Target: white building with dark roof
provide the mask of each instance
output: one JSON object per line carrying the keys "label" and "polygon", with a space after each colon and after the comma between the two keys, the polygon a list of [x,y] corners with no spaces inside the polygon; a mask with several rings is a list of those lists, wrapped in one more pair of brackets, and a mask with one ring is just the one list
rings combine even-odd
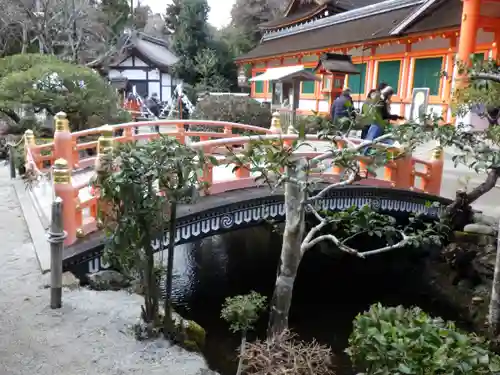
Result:
{"label": "white building with dark roof", "polygon": [[142,32],[133,31],[125,34],[119,41],[114,49],[109,51],[106,55],[91,63],[90,65],[108,77],[113,84],[118,88],[129,92],[134,85],[141,98],[157,93],[161,101],[169,101],[175,88],[181,81],[174,77],[172,68],[180,60],[171,50],[167,41],[146,34]]}

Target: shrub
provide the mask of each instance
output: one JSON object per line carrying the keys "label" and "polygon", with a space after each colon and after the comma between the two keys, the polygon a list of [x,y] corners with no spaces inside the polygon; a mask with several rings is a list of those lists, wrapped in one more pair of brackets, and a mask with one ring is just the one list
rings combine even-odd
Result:
{"label": "shrub", "polygon": [[116,91],[96,72],[86,67],[65,62],[51,56],[29,55],[23,56],[15,55],[0,59],[0,109],[5,113],[12,113],[21,107],[35,113],[45,110],[48,114],[53,115],[60,111],[66,112],[70,123],[71,130],[79,130],[90,127],[127,120],[126,116],[118,105],[118,97]]}
{"label": "shrub", "polygon": [[419,308],[406,309],[400,306],[387,308],[378,304],[371,306],[369,311],[358,316],[354,322],[354,328],[349,340],[349,347],[346,351],[350,356],[356,369],[369,375],[382,374],[411,374],[420,375],[449,374],[490,374],[500,370],[499,357],[489,352],[487,348],[487,343],[475,335],[460,332],[452,322],[446,322],[439,318],[433,318],[429,316]]}
{"label": "shrub", "polygon": [[[252,125],[264,128],[270,128],[272,116],[270,109],[254,99],[247,97],[224,95],[218,96],[208,96],[198,102],[191,118],[195,119],[234,122],[248,125]],[[219,129],[213,129],[211,126],[210,131],[223,131]],[[208,130],[206,127],[202,130]],[[201,130],[202,127],[197,127]]]}

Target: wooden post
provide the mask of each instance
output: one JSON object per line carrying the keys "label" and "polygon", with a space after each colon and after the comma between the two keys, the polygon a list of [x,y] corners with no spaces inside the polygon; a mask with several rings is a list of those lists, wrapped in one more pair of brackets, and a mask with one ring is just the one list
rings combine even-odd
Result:
{"label": "wooden post", "polygon": [[10,145],[9,148],[9,159],[10,175],[11,179],[15,179],[16,177],[15,155],[16,151],[14,145]]}
{"label": "wooden post", "polygon": [[54,159],[64,159],[72,170],[77,160],[74,160],[74,155],[72,135],[69,128],[69,124],[67,119],[67,115],[63,112],[58,112],[55,117],[54,149]]}
{"label": "wooden post", "polygon": [[282,129],[280,119],[280,113],[277,111],[276,111],[272,114],[272,118],[270,130],[273,132],[271,133],[278,133],[278,134],[282,133]]}
{"label": "wooden post", "polygon": [[471,64],[471,56],[475,51],[477,34],[479,23],[481,3],[481,0],[463,0],[462,16],[458,50],[458,57],[460,61],[467,64]]}
{"label": "wooden post", "polygon": [[431,166],[427,172],[427,180],[425,186],[425,191],[430,194],[439,195],[441,190],[442,180],[444,165],[444,153],[442,147],[438,146],[433,152],[431,160]]}
{"label": "wooden post", "polygon": [[63,228],[63,201],[60,197],[56,197],[52,203],[51,222],[50,230],[48,232],[51,251],[51,265],[50,306],[53,309],[61,308],[62,304],[62,276],[63,270],[62,266],[63,258],[63,244],[66,234]]}
{"label": "wooden post", "polygon": [[99,160],[99,156],[107,155],[111,153],[114,147],[113,129],[112,126],[108,125],[104,125],[100,128],[101,132],[101,136],[98,139],[98,144],[97,148],[98,154],[98,158]]}
{"label": "wooden post", "polygon": [[77,237],[76,233],[79,228],[79,223],[76,222],[76,209],[77,211],[75,196],[75,192],[72,183],[71,174],[71,170],[66,160],[62,159],[57,159],[54,164],[53,169],[53,184],[56,197],[60,197],[63,203],[63,221],[64,229],[67,234],[64,244],[68,246],[74,243]]}

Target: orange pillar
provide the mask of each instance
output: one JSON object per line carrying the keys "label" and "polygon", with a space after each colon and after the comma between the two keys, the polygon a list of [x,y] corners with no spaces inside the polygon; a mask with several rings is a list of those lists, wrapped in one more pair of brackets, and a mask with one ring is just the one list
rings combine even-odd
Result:
{"label": "orange pillar", "polygon": [[500,46],[500,29],[499,29],[495,31],[494,36],[495,39],[494,40],[492,52],[492,59],[496,61],[498,61],[500,58],[499,50]]}
{"label": "orange pillar", "polygon": [[64,244],[67,246],[71,245],[76,241],[78,228],[82,224],[77,222],[77,201],[75,198],[75,191],[72,184],[71,173],[72,169],[65,159],[59,159],[55,161],[53,168],[53,184],[55,195],[61,198],[63,202],[62,208],[63,218],[63,227],[67,234]]}
{"label": "orange pillar", "polygon": [[68,123],[67,116],[64,112],[58,112],[55,117],[54,149],[54,153],[53,158],[55,160],[60,159],[64,159],[68,164],[71,169],[73,169],[74,165],[77,160],[73,160],[74,158],[72,134],[71,134]]}
{"label": "orange pillar", "polygon": [[461,25],[458,49],[458,56],[459,60],[470,65],[470,57],[475,51],[477,33],[479,24],[481,0],[463,0],[462,20]]}
{"label": "orange pillar", "polygon": [[443,174],[444,164],[444,153],[441,147],[437,147],[434,151],[432,156],[431,163],[432,164],[430,168],[426,168],[426,180],[424,183],[424,191],[430,194],[440,195]]}

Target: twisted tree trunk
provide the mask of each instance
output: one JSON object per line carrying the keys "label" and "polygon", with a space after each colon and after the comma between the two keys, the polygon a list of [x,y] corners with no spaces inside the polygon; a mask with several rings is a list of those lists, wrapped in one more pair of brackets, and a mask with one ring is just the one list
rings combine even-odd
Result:
{"label": "twisted tree trunk", "polygon": [[[496,260],[495,263],[493,283],[492,288],[489,308],[488,323],[490,334],[494,337],[498,336],[500,332],[500,234],[497,234],[498,237],[497,242]],[[500,230],[500,224],[498,229]]]}
{"label": "twisted tree trunk", "polygon": [[[292,300],[293,287],[297,272],[301,259],[301,243],[304,236],[305,226],[305,215],[303,202],[305,201],[306,193],[304,189],[294,183],[286,182],[284,187],[285,211],[286,218],[281,255],[281,264],[276,282],[272,301],[268,331],[268,338],[278,334],[288,328],[288,318]],[[286,168],[285,175],[299,181],[305,181],[306,173],[302,164],[300,161],[293,166]]]}

